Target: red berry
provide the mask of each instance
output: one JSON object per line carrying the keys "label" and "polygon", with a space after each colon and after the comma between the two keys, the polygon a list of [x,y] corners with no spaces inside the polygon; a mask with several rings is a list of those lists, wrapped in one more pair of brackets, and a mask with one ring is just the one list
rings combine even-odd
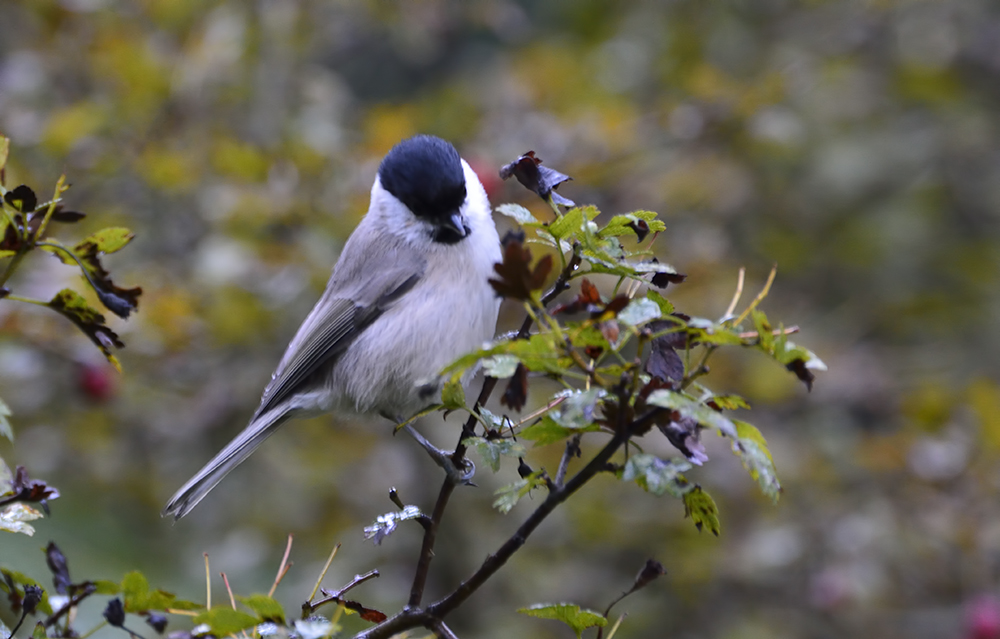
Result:
{"label": "red berry", "polygon": [[972,601],[966,610],[966,624],[968,631],[967,635],[968,639],[1000,639],[1000,600],[990,595],[983,595]]}
{"label": "red berry", "polygon": [[79,368],[77,380],[78,389],[89,399],[98,402],[105,402],[114,396],[116,389],[116,385],[109,367],[95,364],[82,364]]}

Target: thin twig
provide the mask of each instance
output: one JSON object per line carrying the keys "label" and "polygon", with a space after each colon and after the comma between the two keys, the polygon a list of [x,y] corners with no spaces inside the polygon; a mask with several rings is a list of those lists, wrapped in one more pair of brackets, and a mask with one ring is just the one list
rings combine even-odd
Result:
{"label": "thin twig", "polygon": [[267,595],[272,598],[277,587],[291,566],[288,562],[293,540],[293,535],[289,533],[285,552],[274,581]]}
{"label": "thin twig", "polygon": [[443,620],[437,619],[432,621],[429,629],[431,629],[439,639],[458,639],[457,635],[445,624]]}
{"label": "thin twig", "polygon": [[578,433],[571,438],[567,443],[553,482],[557,488],[561,488],[564,482],[565,476],[570,462],[573,457],[579,455],[580,451],[580,442],[582,437],[582,433]]}
{"label": "thin twig", "polygon": [[339,590],[329,591],[321,588],[324,598],[314,603],[308,602],[304,603],[302,607],[304,618],[312,614],[315,610],[324,605],[331,602],[337,602],[342,604],[341,600],[344,594],[361,584],[369,580],[380,576],[380,572],[376,569],[362,575],[355,575],[352,581]]}
{"label": "thin twig", "polygon": [[312,591],[311,592],[307,602],[311,602],[316,595],[327,572],[341,545],[339,542],[334,547],[316,582]]}
{"label": "thin twig", "polygon": [[742,323],[767,295],[775,278],[777,269],[777,265],[775,264],[772,269],[764,286],[760,292],[751,303],[740,315],[733,323],[733,326],[737,326]]}
{"label": "thin twig", "polygon": [[209,560],[209,556],[207,552],[203,553],[205,566],[206,578],[206,608],[211,610],[211,584]]}
{"label": "thin twig", "polygon": [[738,279],[737,286],[730,304],[723,316],[723,318],[730,318],[734,312],[740,298],[743,292],[746,268],[741,266],[738,273]]}
{"label": "thin twig", "polygon": [[232,609],[236,611],[236,604],[234,596],[227,577],[226,573],[222,572],[220,574],[224,582],[231,604]]}
{"label": "thin twig", "polygon": [[[420,605],[428,576],[438,529],[451,496],[455,487],[450,478],[446,478],[439,492],[429,523],[425,528],[425,532],[408,603],[409,607],[416,607]],[[560,273],[552,287],[541,299],[541,306],[545,307],[569,287],[569,279],[581,262],[579,242],[573,246],[573,256]],[[456,467],[461,467],[466,451],[463,441],[474,432],[478,416],[471,414],[465,424],[451,458]],[[486,377],[473,410],[477,414],[480,407],[486,403],[492,394],[497,384],[497,378]],[[529,334],[533,321],[529,313],[514,339],[525,339]]]}

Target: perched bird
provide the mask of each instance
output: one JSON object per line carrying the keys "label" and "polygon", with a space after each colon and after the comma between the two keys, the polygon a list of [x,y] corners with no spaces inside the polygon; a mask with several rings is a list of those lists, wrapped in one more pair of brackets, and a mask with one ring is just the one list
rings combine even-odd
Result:
{"label": "perched bird", "polygon": [[494,336],[500,300],[487,282],[494,264],[501,259],[500,244],[487,196],[476,174],[448,141],[422,134],[396,144],[382,160],[371,191],[370,209],[345,244],[324,292],[289,344],[248,425],[171,498],[161,513],[178,519],[188,513],[214,487],[289,418],[342,410],[378,413],[398,422],[439,400],[440,384],[435,375],[458,356],[476,349]]}

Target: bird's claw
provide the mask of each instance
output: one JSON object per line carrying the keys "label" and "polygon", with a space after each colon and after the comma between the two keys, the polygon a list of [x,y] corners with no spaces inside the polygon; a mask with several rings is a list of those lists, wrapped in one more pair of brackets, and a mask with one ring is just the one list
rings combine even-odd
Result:
{"label": "bird's claw", "polygon": [[453,460],[452,453],[437,448],[415,430],[411,425],[407,424],[403,427],[427,452],[437,465],[441,466],[445,471],[449,481],[455,485],[465,485],[476,486],[471,480],[475,474],[475,463],[463,457],[457,465]]}

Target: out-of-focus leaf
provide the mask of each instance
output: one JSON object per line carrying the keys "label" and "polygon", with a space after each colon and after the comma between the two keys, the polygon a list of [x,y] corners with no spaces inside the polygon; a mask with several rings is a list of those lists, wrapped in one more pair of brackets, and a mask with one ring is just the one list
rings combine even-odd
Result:
{"label": "out-of-focus leaf", "polygon": [[627,461],[622,473],[622,479],[626,481],[635,481],[641,488],[658,496],[668,493],[679,498],[692,489],[692,486],[681,473],[688,471],[693,467],[689,462],[681,460],[669,460],[665,461],[653,455],[647,454],[633,454]]}
{"label": "out-of-focus leaf", "polygon": [[461,383],[460,379],[454,378],[446,381],[443,386],[441,396],[441,400],[444,407],[450,410],[462,409],[466,407],[466,402],[464,389]]}
{"label": "out-of-focus leaf", "polygon": [[632,326],[638,326],[661,317],[661,311],[659,305],[651,299],[643,298],[633,298],[627,306],[618,313],[618,319]]}
{"label": "out-of-focus leaf", "polygon": [[810,350],[800,347],[788,339],[782,330],[775,336],[771,325],[764,313],[758,309],[753,309],[751,317],[758,335],[758,347],[792,372],[805,384],[810,392],[815,377],[812,371],[824,371],[828,368],[823,361]]}
{"label": "out-of-focus leaf", "polygon": [[33,527],[26,522],[35,520],[44,517],[41,512],[23,503],[13,503],[0,510],[0,530],[17,533],[25,534],[29,536],[33,535],[35,531]]}
{"label": "out-of-focus leaf", "polygon": [[261,620],[266,621],[272,621],[285,624],[285,616],[282,606],[273,598],[263,594],[254,594],[249,596],[236,596],[238,600],[256,613]]}
{"label": "out-of-focus leaf", "polygon": [[381,541],[395,530],[399,523],[406,520],[420,517],[422,513],[418,507],[409,505],[402,510],[383,514],[379,516],[373,524],[364,528],[364,533],[365,539],[371,539],[375,545],[380,545]]}
{"label": "out-of-focus leaf", "polygon": [[[22,586],[22,591],[29,586],[33,586],[42,591],[42,598],[35,608],[46,615],[51,615],[53,611],[49,601],[48,592],[34,579],[20,572],[6,568],[0,568],[0,575],[2,575],[7,585],[18,585]],[[16,588],[12,588],[7,593],[7,598],[11,604],[13,610],[16,612],[20,610],[21,600]],[[5,588],[0,585],[0,589]]]}
{"label": "out-of-focus leaf", "polygon": [[116,252],[125,246],[134,238],[134,234],[130,229],[121,227],[110,227],[101,230],[85,238],[74,247],[74,252],[81,254],[89,254],[92,245],[96,252],[106,254]]}
{"label": "out-of-focus leaf", "polygon": [[773,459],[763,436],[757,428],[746,422],[738,420],[732,420],[737,428],[738,437],[732,443],[732,450],[739,458],[751,476],[759,485],[763,493],[777,503],[782,489],[775,470]]}
{"label": "out-of-focus leaf", "polygon": [[57,547],[55,543],[50,541],[45,550],[47,565],[52,573],[55,591],[60,594],[66,594],[69,587],[72,583],[69,572],[67,560],[61,550]]}
{"label": "out-of-focus leaf", "polygon": [[649,290],[647,293],[647,298],[653,301],[659,306],[662,316],[666,316],[672,314],[674,311],[674,307],[672,303],[655,290]]}
{"label": "out-of-focus leaf", "polygon": [[462,441],[465,445],[475,450],[494,472],[498,472],[500,468],[500,456],[515,457],[521,457],[526,453],[523,445],[513,439],[505,438],[488,439],[480,437],[471,437]]}
{"label": "out-of-focus leaf", "polygon": [[656,390],[651,393],[647,401],[650,404],[672,409],[684,416],[692,418],[700,424],[715,429],[723,435],[735,439],[737,435],[735,426],[732,421],[708,407],[679,393],[668,390]]}
{"label": "out-of-focus leaf", "polygon": [[48,306],[69,319],[82,330],[101,351],[112,365],[120,372],[121,367],[116,357],[112,354],[111,349],[124,347],[117,334],[106,326],[104,316],[89,306],[82,296],[71,289],[64,289],[53,297]]}
{"label": "out-of-focus leaf", "polygon": [[529,210],[520,205],[510,203],[501,205],[496,208],[497,212],[513,219],[521,225],[540,224],[539,220],[537,220]]}
{"label": "out-of-focus leaf", "polygon": [[330,637],[340,630],[340,627],[328,620],[321,618],[311,618],[306,620],[296,620],[294,623],[295,632],[300,639],[322,639]]}
{"label": "out-of-focus leaf", "polygon": [[32,632],[32,639],[47,639],[48,637],[46,627],[43,621],[37,621],[34,628]]}
{"label": "out-of-focus leaf", "polygon": [[565,206],[574,206],[572,201],[554,192],[554,190],[562,183],[573,178],[549,168],[540,166],[542,161],[536,157],[534,151],[529,151],[500,169],[500,177],[505,180],[513,176],[524,186],[544,199],[551,195],[552,202]]}
{"label": "out-of-focus leaf", "polygon": [[4,193],[3,200],[5,203],[21,213],[29,213],[34,211],[38,203],[37,197],[32,189],[26,185],[22,184]]}
{"label": "out-of-focus leaf", "polygon": [[204,608],[198,603],[177,599],[174,594],[161,590],[151,590],[147,579],[140,571],[132,571],[124,576],[120,585],[125,611],[131,613],[138,613],[149,610],[164,611],[168,608],[183,610],[198,610]]}
{"label": "out-of-focus leaf", "polygon": [[599,613],[581,608],[575,604],[561,603],[559,604],[538,604],[518,609],[519,613],[538,618],[557,620],[569,625],[579,639],[584,629],[592,627],[604,627],[607,623],[607,619]]}
{"label": "out-of-focus leaf", "polygon": [[489,376],[500,379],[511,377],[516,371],[520,361],[515,356],[508,354],[499,354],[483,360],[482,364],[484,373]]}
{"label": "out-of-focus leaf", "polygon": [[0,436],[5,437],[13,443],[14,435],[12,427],[9,421],[9,417],[13,414],[6,403],[0,398]]}
{"label": "out-of-focus leaf", "polygon": [[554,421],[549,415],[545,415],[540,421],[526,428],[519,433],[520,438],[530,441],[534,441],[536,447],[545,445],[564,440],[569,437],[582,432],[592,432],[600,430],[598,425],[594,424],[581,428],[574,428],[563,426]]}
{"label": "out-of-focus leaf", "polygon": [[534,488],[544,483],[544,480],[542,471],[536,471],[528,476],[520,479],[512,483],[497,489],[494,494],[496,498],[492,505],[504,515],[508,513],[517,504],[519,500],[530,492]]}
{"label": "out-of-focus leaf", "polygon": [[[42,480],[31,479],[23,466],[17,465],[13,477],[9,483],[9,489],[0,496],[3,502],[15,501],[41,503],[43,504],[49,500],[55,499],[60,496],[59,491]],[[6,489],[6,483],[2,486]]]}
{"label": "out-of-focus leaf", "polygon": [[598,401],[607,394],[602,388],[594,387],[587,390],[566,390],[555,395],[553,399],[563,397],[567,398],[546,415],[559,425],[571,429],[581,431],[592,425],[595,421],[595,411]]}
{"label": "out-of-focus leaf", "polygon": [[[732,394],[726,395],[715,395],[707,404],[721,410],[735,410],[739,408],[747,409],[751,408],[747,401],[741,396]],[[742,422],[733,421],[737,426],[737,430],[739,433],[739,424]]]}
{"label": "out-of-focus leaf", "polygon": [[528,384],[528,370],[523,363],[519,363],[509,381],[501,400],[501,404],[507,406],[513,410],[520,411],[524,406],[527,400]]}
{"label": "out-of-focus leaf", "polygon": [[700,532],[705,527],[717,537],[721,531],[718,515],[718,510],[713,498],[698,485],[695,485],[693,489],[683,495],[685,507],[685,516],[689,516]]}
{"label": "out-of-focus leaf", "polygon": [[196,624],[204,623],[209,625],[213,634],[217,637],[223,637],[234,634],[257,625],[259,621],[255,616],[239,610],[235,610],[231,607],[219,606],[203,612],[193,619]]}

